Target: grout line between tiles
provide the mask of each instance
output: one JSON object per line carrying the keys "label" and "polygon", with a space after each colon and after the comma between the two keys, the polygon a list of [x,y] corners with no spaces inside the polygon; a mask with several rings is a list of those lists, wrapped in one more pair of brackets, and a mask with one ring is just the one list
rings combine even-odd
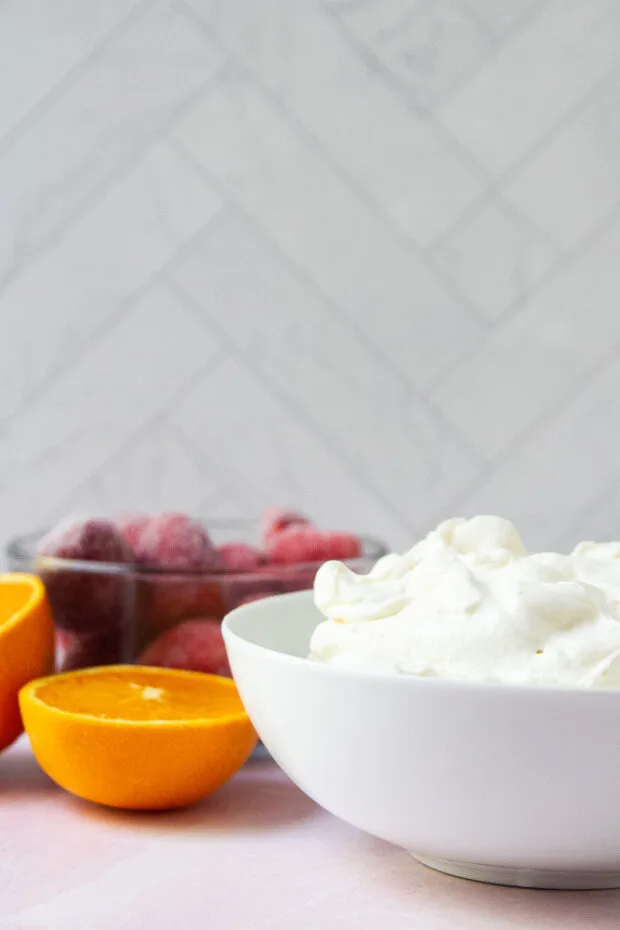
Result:
{"label": "grout line between tiles", "polygon": [[4,436],[10,427],[13,420],[28,410],[64,370],[69,356],[77,350],[84,352],[93,350],[109,332],[119,325],[126,314],[168,271],[179,260],[194,247],[221,211],[226,208],[224,203],[214,211],[214,212],[200,229],[186,240],[168,259],[130,294],[121,300],[118,307],[113,311],[75,347],[72,348],[71,353],[64,353],[37,384],[22,400],[13,411],[0,422],[0,439]]}
{"label": "grout line between tiles", "polygon": [[226,54],[236,63],[242,73],[250,78],[253,86],[266,98],[298,135],[308,148],[330,167],[344,183],[348,187],[353,190],[366,206],[406,244],[421,260],[432,274],[464,309],[472,315],[485,329],[489,327],[488,317],[468,296],[461,291],[453,280],[434,264],[428,262],[425,247],[418,244],[403,226],[396,220],[364,185],[348,172],[344,164],[328,152],[316,136],[283,102],[264,82],[256,72],[245,64],[233,50],[223,45],[221,38],[213,27],[185,0],[175,0],[175,7],[184,10],[187,16]]}
{"label": "grout line between tiles", "polygon": [[[131,173],[143,157],[158,144],[167,141],[167,136],[179,120],[188,115],[194,107],[198,106],[205,95],[223,79],[229,71],[229,64],[225,62],[179,105],[163,124],[151,133],[125,158],[118,162],[97,187],[76,204],[55,228],[48,233],[29,254],[24,263],[19,261],[7,270],[0,280],[0,299],[11,283],[29,270],[50,248],[54,248],[72,231],[76,224],[94,210],[107,193],[121,180]],[[0,304],[0,315],[3,310]]]}
{"label": "grout line between tiles", "polygon": [[138,0],[125,16],[106,33],[85,56],[72,66],[47,93],[36,102],[0,139],[0,155],[17,140],[28,126],[40,116],[45,114],[64,93],[73,86],[90,66],[107,48],[111,44],[124,33],[128,25],[140,19],[153,4],[155,0]]}

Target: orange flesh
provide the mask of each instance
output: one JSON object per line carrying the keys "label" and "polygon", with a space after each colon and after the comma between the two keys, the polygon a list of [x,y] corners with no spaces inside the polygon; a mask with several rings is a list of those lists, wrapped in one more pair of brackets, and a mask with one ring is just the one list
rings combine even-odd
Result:
{"label": "orange flesh", "polygon": [[62,676],[42,682],[36,690],[36,698],[49,706],[65,712],[108,720],[131,721],[168,721],[215,720],[244,713],[243,706],[235,689],[229,683],[206,676],[178,677],[151,669],[147,672],[129,667],[125,670],[107,670],[95,675],[74,673],[66,678]]}
{"label": "orange flesh", "polygon": [[37,679],[21,689],[19,697],[24,723],[35,755],[44,771],[60,786],[82,798],[109,806],[126,809],[165,810],[194,803],[217,789],[245,763],[257,739],[232,680],[196,673],[144,667],[108,666]]}

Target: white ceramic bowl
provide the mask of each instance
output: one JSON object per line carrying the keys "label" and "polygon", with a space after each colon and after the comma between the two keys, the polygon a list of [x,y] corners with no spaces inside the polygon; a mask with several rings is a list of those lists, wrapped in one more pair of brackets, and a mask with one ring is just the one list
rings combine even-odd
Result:
{"label": "white ceramic bowl", "polygon": [[233,673],[247,710],[265,746],[293,781],[325,809],[359,828],[409,850],[420,862],[455,875],[496,883],[555,888],[620,887],[620,692],[522,687],[366,674],[339,670],[306,660],[311,633],[320,618],[309,591],[264,599],[238,608],[226,617],[223,629]]}

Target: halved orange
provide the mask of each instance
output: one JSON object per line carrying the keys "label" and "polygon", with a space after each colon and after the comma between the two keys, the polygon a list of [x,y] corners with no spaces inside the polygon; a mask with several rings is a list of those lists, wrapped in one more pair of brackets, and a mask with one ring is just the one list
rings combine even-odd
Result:
{"label": "halved orange", "polygon": [[0,751],[12,743],[23,730],[18,701],[18,694],[21,687],[32,679],[47,673],[53,669],[54,637],[52,614],[43,583],[37,577],[27,574],[16,573],[12,574],[0,574]]}
{"label": "halved orange", "polygon": [[84,799],[117,808],[158,810],[176,808],[194,803],[220,787],[239,769],[252,751],[257,738],[232,680],[193,672],[137,666],[110,666],[74,671],[33,681],[20,691],[20,704],[25,726],[36,758],[45,772],[60,786]]}

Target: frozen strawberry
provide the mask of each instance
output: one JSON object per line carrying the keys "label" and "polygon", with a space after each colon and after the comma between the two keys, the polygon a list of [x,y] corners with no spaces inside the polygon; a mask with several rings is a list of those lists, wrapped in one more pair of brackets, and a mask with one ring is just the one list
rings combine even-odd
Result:
{"label": "frozen strawberry", "polygon": [[[286,574],[284,575],[285,585],[283,593],[312,589],[314,584],[315,577],[320,564],[321,563],[305,563],[297,565],[290,565],[286,566]],[[280,568],[284,571],[284,565]]]}
{"label": "frozen strawberry", "polygon": [[[42,539],[38,547],[37,568],[46,586],[51,602],[56,625],[60,629],[78,632],[99,632],[121,626],[133,610],[133,583],[129,566],[133,561],[133,554],[111,522],[103,519],[77,519],[64,522]],[[85,563],[82,567],[76,561]]]}
{"label": "frozen strawberry", "polygon": [[140,513],[126,513],[118,516],[114,522],[120,534],[128,546],[135,552],[140,537],[150,519],[148,515]]}
{"label": "frozen strawberry", "polygon": [[332,559],[344,560],[358,557],[362,550],[360,539],[352,534],[340,532],[324,532],[308,526],[292,526],[272,536],[267,546],[268,555],[273,563],[282,565],[321,562]]}
{"label": "frozen strawberry", "polygon": [[219,559],[221,567],[226,571],[240,573],[256,571],[261,566],[264,561],[264,556],[260,551],[245,543],[240,542],[224,544],[218,548]]}
{"label": "frozen strawberry", "polygon": [[135,546],[136,556],[139,562],[148,567],[193,571],[207,570],[216,567],[218,563],[218,556],[206,530],[200,522],[182,514],[167,513],[149,519],[139,536]]}
{"label": "frozen strawberry", "polygon": [[115,563],[125,563],[133,561],[133,554],[112,522],[106,519],[90,518],[84,519],[72,518],[61,523],[39,541],[38,554],[63,559]]}
{"label": "frozen strawberry", "polygon": [[200,616],[206,616],[221,619],[227,611],[227,600],[223,576],[214,574],[194,575],[163,573],[154,576],[142,575],[146,592],[144,616],[147,634],[150,639],[182,621]]}
{"label": "frozen strawberry", "polygon": [[61,671],[68,671],[101,665],[118,663],[131,661],[134,657],[131,652],[129,643],[125,643],[122,635],[118,630],[101,634],[73,634],[65,643],[61,665]]}
{"label": "frozen strawberry", "polygon": [[270,507],[264,514],[261,526],[263,544],[267,544],[272,536],[291,527],[313,526],[312,522],[304,515],[295,511],[280,507]]}
{"label": "frozen strawberry", "polygon": [[362,543],[358,536],[354,534],[341,531],[329,531],[323,533],[324,545],[327,554],[324,558],[340,560],[346,560],[358,558],[362,555]]}
{"label": "frozen strawberry", "polygon": [[200,618],[185,621],[163,633],[145,649],[139,659],[140,664],[161,667],[182,669],[226,676],[230,677],[231,673],[222,636],[220,622],[212,618]]}
{"label": "frozen strawberry", "polygon": [[225,588],[226,596],[227,611],[233,610],[242,603],[280,593],[286,590],[283,584],[281,566],[261,566],[257,572],[235,575],[230,578]]}
{"label": "frozen strawberry", "polygon": [[244,598],[240,601],[238,606],[240,606],[258,601],[270,596],[269,594],[252,594],[254,595],[249,595]]}

